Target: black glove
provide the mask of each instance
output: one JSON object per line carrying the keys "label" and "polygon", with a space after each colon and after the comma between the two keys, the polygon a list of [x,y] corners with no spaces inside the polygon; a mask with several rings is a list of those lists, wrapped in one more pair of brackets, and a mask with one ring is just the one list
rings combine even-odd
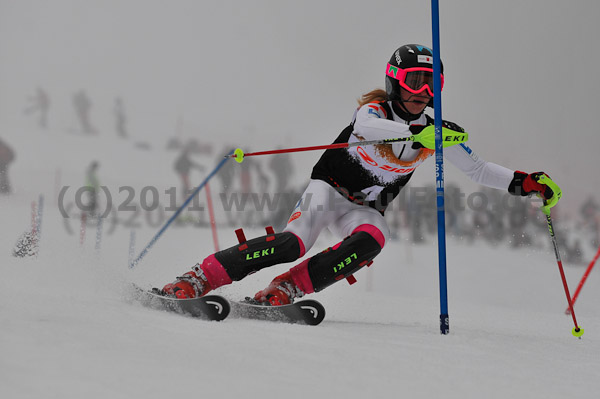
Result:
{"label": "black glove", "polygon": [[555,206],[562,196],[562,192],[558,185],[552,181],[546,173],[542,172],[537,172],[529,174],[519,171],[515,171],[513,179],[510,184],[508,189],[509,193],[516,195],[527,196],[532,194],[536,194],[543,198],[546,205],[542,209],[549,210],[551,207]]}
{"label": "black glove", "polygon": [[465,131],[462,127],[457,124],[456,123],[444,120],[442,120],[442,126],[446,128],[457,132],[464,133]]}
{"label": "black glove", "polygon": [[545,172],[537,172],[529,174],[521,171],[515,171],[513,179],[510,184],[508,189],[509,193],[514,195],[527,196],[533,194],[540,194],[545,199],[549,199],[554,195],[553,190],[548,185],[538,183],[539,177],[543,175],[548,176]]}
{"label": "black glove", "polygon": [[[413,135],[419,134],[426,126],[427,125],[411,125],[410,124],[409,129]],[[411,149],[418,149],[423,148],[423,145],[418,142],[413,142]]]}

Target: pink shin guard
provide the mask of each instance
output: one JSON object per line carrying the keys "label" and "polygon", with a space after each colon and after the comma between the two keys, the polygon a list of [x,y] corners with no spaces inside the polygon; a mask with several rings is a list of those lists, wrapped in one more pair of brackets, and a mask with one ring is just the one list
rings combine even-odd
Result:
{"label": "pink shin guard", "polygon": [[[307,265],[310,258],[305,260],[296,266],[292,267],[290,270],[290,272],[292,279],[298,288],[306,294],[314,293],[313,285],[309,275]],[[304,256],[306,252],[304,244],[301,238],[295,234],[294,235],[298,240],[300,247],[300,257]]]}
{"label": "pink shin guard", "polygon": [[[309,294],[315,292],[314,286],[308,271],[308,264],[311,258],[310,258],[303,261],[299,264],[291,268],[290,271],[292,278],[297,287],[301,289],[305,294]],[[365,232],[375,239],[380,248],[383,248],[385,244],[385,237],[381,230],[375,226],[370,224],[364,224],[357,227],[352,233],[353,234],[360,232]],[[338,249],[344,241],[342,241],[331,248],[334,250]],[[298,240],[302,243],[300,239]]]}
{"label": "pink shin guard", "polygon": [[297,238],[300,249],[300,253],[298,257],[298,258],[302,258],[305,255],[306,251],[305,246],[301,238],[297,235],[291,232],[288,233],[295,235],[294,236]]}
{"label": "pink shin guard", "polygon": [[315,293],[314,288],[308,272],[308,264],[310,258],[305,260],[296,266],[292,267],[290,271],[292,279],[298,288],[306,294]]}
{"label": "pink shin guard", "polygon": [[206,258],[202,263],[201,268],[206,278],[212,289],[214,289],[224,285],[231,284],[232,280],[227,273],[225,269],[213,254]]}
{"label": "pink shin guard", "polygon": [[367,233],[373,237],[377,242],[383,250],[383,248],[386,240],[384,235],[381,231],[380,229],[373,225],[369,224],[364,224],[357,227],[357,228],[353,230],[352,234],[362,231]]}

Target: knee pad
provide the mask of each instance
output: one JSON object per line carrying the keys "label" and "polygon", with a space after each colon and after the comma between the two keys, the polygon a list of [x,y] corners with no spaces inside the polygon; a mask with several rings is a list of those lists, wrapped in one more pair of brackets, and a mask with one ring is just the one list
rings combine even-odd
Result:
{"label": "knee pad", "polygon": [[299,240],[293,233],[287,232],[271,234],[240,243],[240,244],[219,252],[214,255],[224,268],[229,276],[234,281],[238,281],[251,274],[263,268],[277,264],[295,261],[300,257],[301,251]]}
{"label": "knee pad", "polygon": [[339,245],[328,249],[314,256],[308,261],[307,268],[315,292],[320,291],[338,281],[347,278],[364,266],[370,263],[376,255],[380,253],[382,248],[376,239],[371,235],[363,231],[359,231],[344,239]]}

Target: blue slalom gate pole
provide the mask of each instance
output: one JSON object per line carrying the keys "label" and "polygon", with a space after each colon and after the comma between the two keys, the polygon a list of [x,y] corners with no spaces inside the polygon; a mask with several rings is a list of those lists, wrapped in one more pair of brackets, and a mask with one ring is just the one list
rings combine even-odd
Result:
{"label": "blue slalom gate pole", "polygon": [[437,216],[438,238],[439,274],[440,300],[440,330],[441,334],[445,335],[449,333],[448,298],[447,291],[446,250],[445,217],[444,194],[444,172],[442,130],[441,76],[440,47],[439,14],[439,0],[432,0],[432,27],[433,45],[434,109],[436,182]]}
{"label": "blue slalom gate pole", "polygon": [[[146,246],[134,260],[130,261],[129,268],[134,268],[141,260],[143,258],[164,232],[177,217],[208,182],[222,167],[230,158],[225,156],[219,163],[209,174],[204,180],[192,193],[186,200],[177,210],[173,215],[150,241]],[[233,155],[233,149],[229,154],[229,155]]]}

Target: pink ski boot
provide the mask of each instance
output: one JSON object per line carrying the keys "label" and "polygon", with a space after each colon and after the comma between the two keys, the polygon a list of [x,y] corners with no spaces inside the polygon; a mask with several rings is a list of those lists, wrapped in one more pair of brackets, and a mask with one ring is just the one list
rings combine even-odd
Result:
{"label": "pink ski boot", "polygon": [[164,295],[174,297],[181,299],[186,299],[200,297],[205,295],[212,290],[212,288],[206,278],[199,264],[196,264],[192,269],[192,271],[185,273],[183,276],[177,277],[175,281],[164,286],[162,292]]}

